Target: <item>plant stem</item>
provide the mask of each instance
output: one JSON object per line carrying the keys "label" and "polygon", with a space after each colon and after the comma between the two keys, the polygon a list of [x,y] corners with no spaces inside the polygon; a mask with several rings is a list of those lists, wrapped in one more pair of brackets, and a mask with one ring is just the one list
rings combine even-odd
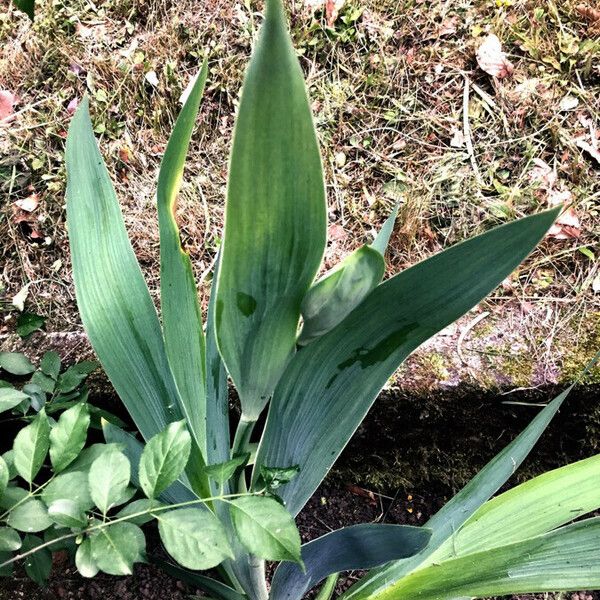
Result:
{"label": "plant stem", "polygon": [[207,503],[213,501],[223,501],[227,503],[228,499],[238,497],[242,495],[260,495],[264,490],[259,491],[247,494],[231,494],[197,499],[170,505],[156,507],[100,523],[92,526],[80,531],[64,535],[39,545],[27,551],[17,555],[6,561],[0,563],[0,569],[6,566],[24,558],[42,549],[50,546],[62,541],[108,527],[117,523],[130,520],[145,515],[188,506],[201,503]]}
{"label": "plant stem", "polygon": [[336,573],[329,576],[325,581],[319,592],[314,600],[330,600],[333,596],[337,582],[339,578],[339,573]]}
{"label": "plant stem", "polygon": [[[231,455],[233,457],[244,453],[248,451],[251,435],[257,420],[249,420],[242,414],[236,430]],[[247,491],[245,473],[242,468],[237,484],[237,489],[238,493],[243,493]]]}
{"label": "plant stem", "polygon": [[265,561],[254,556],[250,555],[248,558],[248,562],[250,569],[250,577],[252,585],[252,592],[254,595],[253,600],[268,600],[268,596],[269,596],[267,588],[265,572]]}

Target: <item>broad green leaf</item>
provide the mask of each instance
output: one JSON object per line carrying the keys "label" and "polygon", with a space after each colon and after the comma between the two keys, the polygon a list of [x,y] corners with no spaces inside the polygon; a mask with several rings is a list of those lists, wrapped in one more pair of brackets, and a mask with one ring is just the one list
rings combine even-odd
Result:
{"label": "broad green leaf", "polygon": [[83,449],[79,455],[65,470],[65,472],[88,471],[95,459],[105,452],[115,451],[113,450],[124,451],[127,456],[127,454],[124,449],[124,444],[120,443],[105,443],[107,444],[97,443]]}
{"label": "broad green leaf", "polygon": [[10,510],[16,505],[22,502],[30,494],[25,490],[15,486],[10,486],[6,488],[4,494],[0,498],[0,507],[6,510]]}
{"label": "broad green leaf", "polygon": [[29,499],[14,507],[11,511],[8,517],[7,522],[9,526],[17,530],[29,533],[33,533],[41,531],[51,526],[52,522],[49,517],[44,503],[37,499]]}
{"label": "broad green leaf", "polygon": [[167,512],[155,513],[158,521],[160,536],[168,552],[178,563],[187,568],[195,570],[209,569],[218,565],[225,559],[232,556],[231,550],[227,541],[226,531],[221,523],[212,512],[200,510],[196,508],[186,508]]}
{"label": "broad green leaf", "polygon": [[36,368],[24,354],[16,352],[0,352],[0,367],[9,373],[16,375],[26,375],[33,372]]}
{"label": "broad green leaf", "polygon": [[[131,575],[133,564],[137,562],[144,562],[145,546],[145,539],[142,530],[137,526],[131,523],[121,522],[101,529],[91,538],[91,548],[92,558],[98,569],[110,575]],[[88,563],[88,569],[92,566]]]}
{"label": "broad green leaf", "polygon": [[20,476],[28,482],[31,483],[41,468],[48,452],[49,444],[50,425],[47,417],[43,409],[29,425],[19,431],[14,440],[14,464]]}
{"label": "broad green leaf", "polygon": [[363,246],[349,255],[331,271],[310,288],[302,301],[301,310],[304,323],[298,342],[301,345],[306,345],[331,330],[345,318],[380,282],[383,277],[385,269],[385,262],[383,256],[376,250],[369,246]]}
{"label": "broad green leaf", "polygon": [[[116,517],[121,518],[126,516],[131,518],[127,521],[138,525],[142,525],[151,521],[155,518],[153,514],[147,511],[153,508],[158,508],[164,506],[164,504],[154,499],[140,499],[130,503],[117,513]],[[147,513],[136,516],[131,515],[136,515],[139,513]]]}
{"label": "broad green leaf", "polygon": [[217,580],[187,570],[177,565],[170,563],[159,558],[157,558],[152,561],[157,563],[161,569],[179,580],[201,589],[206,592],[215,594],[218,599],[225,600],[247,600],[246,596],[241,594],[233,589]]}
{"label": "broad green leaf", "polygon": [[230,512],[233,525],[236,533],[242,543],[251,554],[259,558],[270,560],[284,560],[302,563],[301,554],[301,543],[300,536],[292,517],[284,507],[272,498],[253,496],[245,496],[230,502]]}
{"label": "broad green leaf", "polygon": [[66,147],[67,187],[67,217],[77,301],[82,320],[93,347],[114,387],[145,439],[149,439],[173,421],[180,419],[178,393],[167,359],[160,325],[155,308],[128,238],[117,199],[94,138],[88,111],[88,99],[84,98],[71,122]]}
{"label": "broad green leaf", "polygon": [[[110,443],[124,446],[123,452],[129,460],[131,465],[131,480],[133,484],[139,487],[139,478],[138,467],[144,447],[142,443],[129,433],[109,423],[103,422],[103,431],[106,441]],[[188,501],[197,498],[190,488],[180,480],[176,482],[168,489],[162,493],[160,499],[169,503],[176,503]]]}
{"label": "broad green leaf", "polygon": [[600,518],[593,518],[567,526],[546,534],[519,542],[464,556],[427,567],[409,575],[380,593],[369,597],[379,600],[396,600],[400,598],[418,598],[422,600],[450,600],[459,597],[480,597],[527,593],[596,589],[600,588]]}
{"label": "broad green leaf", "polygon": [[83,577],[90,578],[94,577],[99,572],[99,568],[93,556],[91,539],[89,537],[84,539],[77,549],[75,557],[75,563],[78,571]]}
{"label": "broad green leaf", "polygon": [[178,478],[185,468],[190,455],[191,445],[191,437],[187,430],[185,421],[178,421],[169,425],[166,430],[153,437],[146,445],[142,453],[139,466],[139,480],[143,491],[150,498],[156,498]]}
{"label": "broad green leaf", "polygon": [[29,312],[23,312],[18,315],[16,326],[16,333],[22,338],[26,338],[36,331],[40,330],[48,318],[46,317]]}
{"label": "broad green leaf", "polygon": [[287,562],[279,565],[272,580],[270,600],[301,600],[308,591],[331,574],[351,570],[371,568],[394,560],[414,555],[426,546],[431,536],[431,531],[422,528],[400,525],[378,524],[363,524],[340,529],[302,545],[302,557],[305,567],[305,573],[298,565]]}
{"label": "broad green leaf", "polygon": [[399,580],[412,571],[422,566],[431,564],[434,552],[445,544],[460,528],[513,474],[527,456],[575,385],[571,385],[538,413],[525,430],[510,443],[485,466],[478,474],[424,525],[433,531],[431,542],[425,550],[412,558],[394,563],[371,572],[347,591],[343,597],[357,599],[369,598],[377,592],[383,590],[392,582]]}
{"label": "broad green leaf", "polygon": [[31,407],[37,412],[39,412],[45,406],[46,402],[46,395],[39,385],[34,384],[30,383],[23,386],[22,390],[29,398]]}
{"label": "broad green leaf", "polygon": [[[283,488],[282,496],[290,513],[297,514],[322,480],[364,417],[383,385],[402,361],[422,343],[465,313],[497,286],[531,251],[553,222],[560,209],[554,209],[507,224],[452,247],[406,270],[381,284],[333,330],[298,352],[290,362],[275,391],[256,465],[299,465],[301,470],[298,476]],[[255,478],[259,469],[255,466]]]}
{"label": "broad green leaf", "polygon": [[61,363],[60,357],[57,352],[53,351],[49,351],[43,354],[40,364],[40,369],[42,373],[50,377],[55,381],[58,379],[60,371]]}
{"label": "broad green leaf", "polygon": [[177,120],[166,148],[159,172],[157,194],[160,240],[161,312],[166,352],[180,395],[182,412],[186,418],[189,430],[206,459],[206,387],[205,342],[202,323],[202,317],[192,265],[188,253],[181,247],[180,234],[176,218],[176,202],[183,175],[184,165],[204,89],[209,67],[205,61]]}
{"label": "broad green leaf", "polygon": [[11,449],[1,455],[1,459],[2,458],[8,470],[8,479],[10,480],[14,478],[18,475],[17,471],[14,465],[14,450]]}
{"label": "broad green leaf", "polygon": [[7,487],[10,476],[9,468],[4,459],[4,458],[0,457],[0,498],[3,495]]}
{"label": "broad green leaf", "polygon": [[[48,548],[41,548],[25,558],[24,565],[25,571],[30,578],[41,587],[45,587],[51,572],[52,566],[52,557]],[[23,541],[22,550],[24,552],[30,551],[44,543],[42,539],[33,535],[26,535]]]}
{"label": "broad green leaf", "polygon": [[22,544],[21,539],[19,535],[16,530],[9,527],[0,527],[0,552],[9,552],[18,550]]}
{"label": "broad green leaf", "polygon": [[55,391],[56,382],[49,376],[40,371],[33,372],[30,382],[35,385],[36,385],[47,394],[51,394]]}
{"label": "broad green leaf", "polygon": [[64,394],[71,392],[81,385],[88,375],[98,368],[99,364],[95,361],[83,361],[68,368],[64,373],[59,376],[57,386],[58,390]]}
{"label": "broad green leaf", "polygon": [[239,468],[246,465],[250,456],[250,453],[246,453],[230,460],[205,467],[206,474],[220,486],[223,486],[235,473]]}
{"label": "broad green leaf", "polygon": [[47,549],[51,552],[57,552],[63,550],[67,552],[70,557],[74,557],[76,552],[77,546],[76,539],[72,537],[64,539],[60,539],[61,537],[72,533],[69,528],[61,527],[55,525],[55,526],[49,528],[44,531],[44,543],[50,543]]}
{"label": "broad green leaf", "polygon": [[0,388],[0,413],[11,409],[15,407],[25,400],[26,400],[30,397],[21,391],[11,388]]}
{"label": "broad green leaf", "polygon": [[[10,563],[0,568],[0,577],[9,577],[13,575],[14,569],[14,563]],[[6,552],[0,552],[0,563],[4,563],[4,562],[12,559],[13,557],[12,553]]]}
{"label": "broad green leaf", "polygon": [[260,486],[264,485],[268,489],[272,491],[290,482],[299,473],[300,469],[297,465],[290,467],[268,467],[264,465],[260,465],[259,471],[260,473]]}
{"label": "broad green leaf", "polygon": [[302,73],[288,34],[281,1],[271,0],[267,5],[266,16],[244,80],[234,134],[229,173],[224,236],[217,294],[216,328],[221,354],[239,393],[245,418],[251,421],[256,419],[266,404],[287,363],[294,352],[300,305],[318,270],[325,246],[326,232],[326,208],[323,178],[318,146]]}
{"label": "broad green leaf", "polygon": [[[227,461],[230,455],[229,406],[229,394],[226,370],[218,350],[215,329],[215,318],[216,292],[220,259],[220,255],[217,255],[214,270],[207,316],[206,331],[206,371],[207,375],[206,388],[206,410],[207,422],[211,424],[207,431],[207,464],[214,464]],[[212,493],[218,493],[212,481],[213,485]]]}
{"label": "broad green leaf", "polygon": [[48,506],[48,514],[54,523],[64,527],[73,528],[81,528],[85,527],[87,523],[87,519],[79,504],[75,501],[70,499],[61,499],[53,502]]}
{"label": "broad green leaf", "polygon": [[371,244],[371,247],[379,252],[383,256],[384,256],[398,215],[399,205],[396,205],[394,209],[381,228],[379,232]]}
{"label": "broad green leaf", "polygon": [[600,454],[590,458],[547,472],[516,487],[488,501],[454,534],[434,554],[431,559],[433,563],[450,556],[471,553],[519,541],[545,533],[577,518],[600,508]]}
{"label": "broad green leaf", "polygon": [[80,471],[67,471],[60,474],[53,479],[44,489],[41,496],[44,503],[48,506],[59,500],[67,499],[75,501],[82,510],[90,510],[95,504],[91,496],[88,481],[88,474],[87,470]]}
{"label": "broad green leaf", "polygon": [[129,461],[124,454],[118,451],[102,453],[91,465],[88,478],[90,493],[95,505],[105,514],[114,506],[119,504],[123,495],[127,490],[130,479],[131,470]]}
{"label": "broad green leaf", "polygon": [[50,458],[55,472],[59,472],[63,470],[76,459],[85,444],[90,418],[87,404],[83,403],[79,403],[61,414],[56,425],[52,429],[50,433]]}

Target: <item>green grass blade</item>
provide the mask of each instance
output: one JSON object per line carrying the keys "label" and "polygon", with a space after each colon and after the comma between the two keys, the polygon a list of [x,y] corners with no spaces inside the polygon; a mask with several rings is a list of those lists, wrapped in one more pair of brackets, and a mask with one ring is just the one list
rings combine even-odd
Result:
{"label": "green grass blade", "polygon": [[461,527],[510,477],[525,459],[548,425],[574,386],[572,384],[543,409],[539,413],[522,433],[518,436],[497,455],[457,494],[425,524],[433,531],[431,542],[422,553],[405,561],[398,561],[387,566],[373,571],[347,591],[343,597],[348,599],[363,600],[383,590],[393,582],[398,581],[415,569],[433,562],[437,550],[443,554],[447,552],[446,544]]}
{"label": "green grass blade", "polygon": [[464,314],[495,288],[532,250],[553,222],[558,213],[558,208],[504,225],[453,247],[408,269],[380,285],[337,327],[296,354],[283,375],[273,397],[255,468],[257,474],[261,465],[282,467],[300,465],[300,472],[280,493],[292,513],[296,514],[318,486],[364,417],[383,385],[401,362],[423,342]]}
{"label": "green grass blade", "polygon": [[197,290],[190,258],[186,251],[181,247],[179,229],[176,220],[176,201],[182,180],[184,165],[205,85],[208,69],[206,60],[178,117],[163,157],[158,178],[157,198],[160,238],[161,311],[164,338],[167,355],[181,397],[181,410],[186,419],[187,426],[202,454],[206,458],[206,403],[205,342]]}
{"label": "green grass blade", "polygon": [[320,155],[302,73],[288,34],[280,0],[269,0],[263,26],[246,74],[234,135],[228,186],[224,239],[217,295],[217,335],[221,354],[239,393],[245,420],[255,420],[266,404],[285,366],[294,352],[300,303],[316,274],[324,251],[326,234],[326,206]]}
{"label": "green grass blade", "polygon": [[373,600],[398,600],[406,598],[418,598],[422,600],[450,600],[458,596],[481,597],[515,594],[596,589],[600,588],[600,518],[592,518],[562,528],[546,534],[519,542],[449,560],[417,571],[378,594],[370,596]]}
{"label": "green grass blade", "polygon": [[318,583],[332,574],[345,571],[371,568],[398,559],[414,555],[426,546],[432,534],[429,530],[411,526],[384,524],[362,524],[340,529],[302,545],[302,559],[306,568],[305,572],[298,564],[287,562],[281,563],[277,568],[271,584],[270,600],[299,600]]}
{"label": "green grass blade", "polygon": [[143,436],[148,439],[163,429],[170,422],[181,419],[178,403],[178,392],[168,363],[158,317],[126,232],[120,208],[93,134],[88,108],[88,101],[85,97],[72,120],[66,144],[67,188],[67,218],[77,301],[83,323],[90,340],[108,376]]}

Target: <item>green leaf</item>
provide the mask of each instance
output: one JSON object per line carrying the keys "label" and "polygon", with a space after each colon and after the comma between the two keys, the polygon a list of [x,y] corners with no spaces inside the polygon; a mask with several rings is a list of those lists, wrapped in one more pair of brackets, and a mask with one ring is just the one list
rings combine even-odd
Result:
{"label": "green leaf", "polygon": [[290,563],[281,563],[277,568],[271,584],[271,592],[269,598],[273,600],[301,600],[308,591],[331,574],[345,571],[371,568],[395,560],[414,555],[426,546],[431,536],[431,531],[422,528],[400,525],[378,524],[361,524],[337,530],[307,543],[302,546],[302,558],[306,568],[304,572],[298,565]]}
{"label": "green leaf", "polygon": [[45,413],[42,409],[31,423],[31,424],[19,431],[14,441],[14,463],[19,475],[29,483],[31,483],[41,468],[48,452],[50,441],[49,442],[50,424]]}
{"label": "green leaf", "polygon": [[145,540],[142,530],[137,526],[131,523],[117,523],[101,529],[91,540],[92,559],[100,570],[110,575],[131,575],[133,564],[137,562],[144,562]]}
{"label": "green leaf", "polygon": [[184,165],[204,89],[209,67],[205,61],[176,122],[161,163],[158,180],[157,197],[160,237],[161,311],[166,352],[181,398],[181,409],[186,418],[189,429],[202,453],[206,458],[206,383],[205,342],[202,323],[202,317],[192,265],[188,254],[181,246],[179,229],[176,220],[176,202],[183,175]]}
{"label": "green leaf", "polygon": [[29,398],[31,407],[38,413],[46,404],[46,395],[42,389],[37,385],[30,383],[23,386],[22,390]]}
{"label": "green leaf", "polygon": [[0,552],[10,552],[18,550],[22,544],[21,539],[17,531],[9,527],[0,527]]}
{"label": "green leaf", "polygon": [[8,517],[7,522],[9,526],[17,530],[29,533],[33,533],[41,531],[51,526],[52,522],[49,517],[45,506],[39,499],[29,499],[12,509]]}
{"label": "green leaf", "polygon": [[399,205],[396,205],[389,217],[387,218],[378,234],[370,246],[379,252],[383,256],[384,256],[398,215]]}
{"label": "green leaf", "polygon": [[282,7],[276,2],[267,4],[266,16],[245,77],[235,128],[230,164],[226,206],[225,227],[217,294],[216,328],[221,354],[239,393],[244,417],[248,420],[255,420],[264,407],[294,350],[299,319],[299,307],[319,268],[326,242],[326,209],[324,187],[319,150],[302,73],[288,34]]}
{"label": "green leaf", "polygon": [[264,465],[260,465],[259,470],[260,474],[261,484],[268,488],[270,490],[275,490],[291,481],[299,473],[300,469],[298,465],[290,467],[269,467]]}
{"label": "green leaf", "polygon": [[385,262],[382,255],[376,250],[368,246],[363,246],[348,256],[339,264],[309,289],[302,302],[301,311],[304,321],[303,329],[298,340],[299,345],[306,345],[331,330],[345,318],[380,282],[383,277],[385,269]]}
{"label": "green leaf", "polygon": [[[41,587],[45,587],[51,572],[52,566],[52,557],[48,548],[42,548],[26,557],[24,565],[27,575]],[[26,535],[23,541],[22,551],[27,552],[43,544],[43,540],[36,536],[30,535]]]}
{"label": "green leaf", "polygon": [[75,501],[82,510],[90,510],[94,505],[94,501],[91,496],[88,481],[88,471],[72,471],[64,472],[55,477],[45,488],[42,493],[42,499],[48,507],[58,500],[67,499]]}
{"label": "green leaf", "polygon": [[61,359],[57,352],[53,351],[47,351],[43,356],[41,360],[40,366],[40,370],[46,375],[50,377],[56,381],[59,376],[61,364]]}
{"label": "green leaf", "polygon": [[373,598],[380,600],[417,597],[421,600],[448,600],[463,596],[474,597],[496,596],[513,594],[591,589],[597,589],[600,585],[600,546],[598,542],[600,531],[600,518],[593,518],[558,529],[550,533],[485,551],[470,554],[421,569],[406,577]]}
{"label": "green leaf", "polygon": [[527,428],[499,453],[460,491],[424,525],[434,531],[429,545],[422,553],[408,560],[395,562],[371,572],[346,592],[343,598],[369,598],[377,592],[387,588],[392,582],[402,579],[405,575],[421,566],[431,564],[436,550],[444,547],[447,542],[475,512],[509,479],[527,456],[575,385],[571,385],[536,415]]}
{"label": "green leaf", "polygon": [[26,14],[32,22],[34,20],[35,0],[12,0],[17,8]]}
{"label": "green leaf", "polygon": [[19,313],[16,324],[16,333],[22,338],[26,338],[34,332],[41,329],[47,319],[47,317],[27,312]]}
{"label": "green leaf", "polygon": [[87,524],[87,519],[79,504],[76,501],[68,499],[62,499],[52,502],[48,507],[48,514],[54,523],[64,527],[73,528],[84,528]]}
{"label": "green leaf", "polygon": [[76,539],[72,537],[64,539],[59,539],[63,536],[71,534],[73,532],[68,528],[55,526],[49,528],[44,531],[44,542],[49,544],[48,549],[51,553],[63,550],[69,554],[69,557],[74,557],[76,552],[77,546]]}
{"label": "green leaf", "polygon": [[61,414],[56,425],[52,429],[50,433],[50,458],[55,472],[59,472],[63,470],[76,459],[85,444],[90,418],[87,404],[83,403],[79,403]]}
{"label": "green leaf", "polygon": [[129,461],[124,454],[118,451],[103,452],[91,465],[88,478],[90,493],[95,505],[105,514],[114,506],[120,503],[120,501],[128,486],[130,479],[131,470]]}
{"label": "green leaf", "polygon": [[83,577],[90,578],[94,577],[99,572],[99,568],[92,554],[92,543],[90,538],[85,538],[79,546],[78,546],[75,557],[75,563],[78,571]]}
{"label": "green leaf", "polygon": [[34,366],[24,354],[15,352],[0,352],[0,367],[9,373],[16,375],[26,375],[33,372],[36,368]]}
{"label": "green leaf", "polygon": [[14,486],[8,486],[2,496],[0,496],[0,508],[7,510],[11,509],[29,495],[28,491],[18,487]]}
{"label": "green leaf", "polygon": [[186,428],[186,422],[182,420],[171,424],[162,432],[153,437],[146,445],[142,453],[139,468],[139,480],[143,491],[150,498],[155,498],[176,481],[185,468],[190,455],[191,445],[191,438]]}
{"label": "green leaf", "polygon": [[18,390],[11,388],[0,388],[0,412],[4,412],[13,408],[29,398],[28,395]]}
{"label": "green leaf", "polygon": [[223,486],[235,473],[239,468],[245,466],[248,462],[250,455],[248,452],[227,461],[205,467],[206,474],[220,486]]}
{"label": "green leaf", "polygon": [[[139,499],[129,504],[117,513],[116,517],[119,518],[134,515],[164,506],[164,504],[154,499]],[[155,517],[153,514],[148,512],[147,514],[137,516],[132,518],[128,521],[140,526],[152,521]]]}
{"label": "green leaf", "polygon": [[0,498],[3,495],[7,487],[10,476],[9,468],[4,459],[4,458],[0,457]]}
{"label": "green leaf", "polygon": [[30,382],[35,385],[36,385],[47,394],[51,394],[54,392],[56,385],[54,379],[40,371],[33,372]]}
{"label": "green leaf", "polygon": [[111,183],[94,138],[88,111],[88,100],[84,98],[71,122],[66,147],[67,185],[67,217],[77,301],[84,326],[91,342],[111,382],[146,440],[161,431],[172,421],[180,419],[178,393],[167,359],[160,325],[153,302],[127,236],[121,212]]}
{"label": "green leaf", "polygon": [[[282,496],[289,511],[296,515],[318,486],[364,417],[382,387],[401,362],[422,343],[465,313],[497,286],[535,246],[553,222],[559,208],[504,225],[453,247],[406,270],[381,284],[333,330],[298,352],[290,362],[275,391],[257,459],[257,465],[299,465],[301,470],[298,476],[283,489]],[[260,469],[255,466],[255,478]]]}
{"label": "green leaf", "polygon": [[11,449],[3,454],[1,456],[7,467],[9,476],[8,479],[10,480],[16,477],[18,474],[14,465],[14,450]]}
{"label": "green leaf", "polygon": [[[230,456],[229,407],[229,394],[226,368],[221,358],[217,345],[215,323],[216,292],[220,259],[219,254],[216,259],[207,314],[206,333],[206,370],[207,374],[206,391],[206,410],[207,422],[211,424],[207,431],[207,464],[215,464],[227,461]],[[219,492],[212,481],[212,493],[215,494]],[[223,493],[229,493],[226,486]]]}
{"label": "green leaf", "polygon": [[92,372],[97,369],[99,365],[96,361],[83,361],[68,368],[64,373],[59,376],[57,386],[58,390],[64,394],[72,391],[79,387],[88,376]]}
{"label": "green leaf", "polygon": [[269,560],[288,560],[302,564],[300,536],[293,519],[287,510],[276,501],[270,498],[254,496],[245,496],[230,502],[230,514],[235,531],[242,543],[250,553],[257,557]]}
{"label": "green leaf", "polygon": [[212,512],[200,510],[196,508],[185,508],[155,514],[159,524],[159,533],[167,551],[178,563],[187,568],[197,570],[209,569],[218,565],[226,558],[233,558],[224,527]]}

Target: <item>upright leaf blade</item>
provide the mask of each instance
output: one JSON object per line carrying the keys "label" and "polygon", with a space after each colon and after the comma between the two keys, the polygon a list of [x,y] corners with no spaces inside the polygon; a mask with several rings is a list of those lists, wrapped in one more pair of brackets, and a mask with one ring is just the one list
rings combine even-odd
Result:
{"label": "upright leaf blade", "polygon": [[169,367],[157,314],[140,269],[127,236],[120,208],[107,172],[95,141],[88,112],[88,99],[84,98],[72,120],[66,145],[67,187],[67,218],[77,301],[83,323],[92,344],[107,374],[142,434],[147,439],[165,428],[168,423],[181,418],[178,408],[179,394]]}
{"label": "upright leaf blade", "polygon": [[217,295],[217,336],[224,361],[240,395],[243,413],[247,420],[255,420],[265,405],[294,350],[300,303],[318,269],[325,245],[326,227],[325,195],[319,151],[302,74],[288,35],[281,0],[268,0],[265,20],[245,77],[234,136],[228,185],[224,239]]}
{"label": "upright leaf blade", "polygon": [[380,285],[337,327],[296,354],[283,375],[274,394],[255,469],[255,478],[260,465],[300,465],[300,474],[282,489],[281,494],[292,514],[296,514],[315,490],[360,423],[387,379],[404,359],[423,342],[465,313],[498,285],[532,250],[555,219],[559,208],[504,225],[453,247],[408,269]]}
{"label": "upright leaf blade", "polygon": [[270,600],[301,600],[305,593],[331,574],[349,570],[373,568],[387,562],[414,555],[425,547],[431,536],[430,530],[410,526],[381,524],[363,524],[340,529],[302,545],[302,558],[306,568],[304,574],[298,565],[290,563],[280,563],[272,580]]}
{"label": "upright leaf blade", "polygon": [[394,209],[381,228],[381,229],[371,244],[371,247],[379,252],[383,256],[385,253],[398,215],[399,205],[396,205]]}
{"label": "upright leaf blade", "polygon": [[182,248],[175,212],[177,195],[181,185],[185,160],[207,77],[208,68],[206,60],[177,120],[167,146],[159,171],[157,197],[160,237],[161,311],[166,353],[181,396],[181,411],[185,416],[191,433],[206,461],[206,401],[205,342],[202,324],[202,318],[192,266],[188,253]]}

